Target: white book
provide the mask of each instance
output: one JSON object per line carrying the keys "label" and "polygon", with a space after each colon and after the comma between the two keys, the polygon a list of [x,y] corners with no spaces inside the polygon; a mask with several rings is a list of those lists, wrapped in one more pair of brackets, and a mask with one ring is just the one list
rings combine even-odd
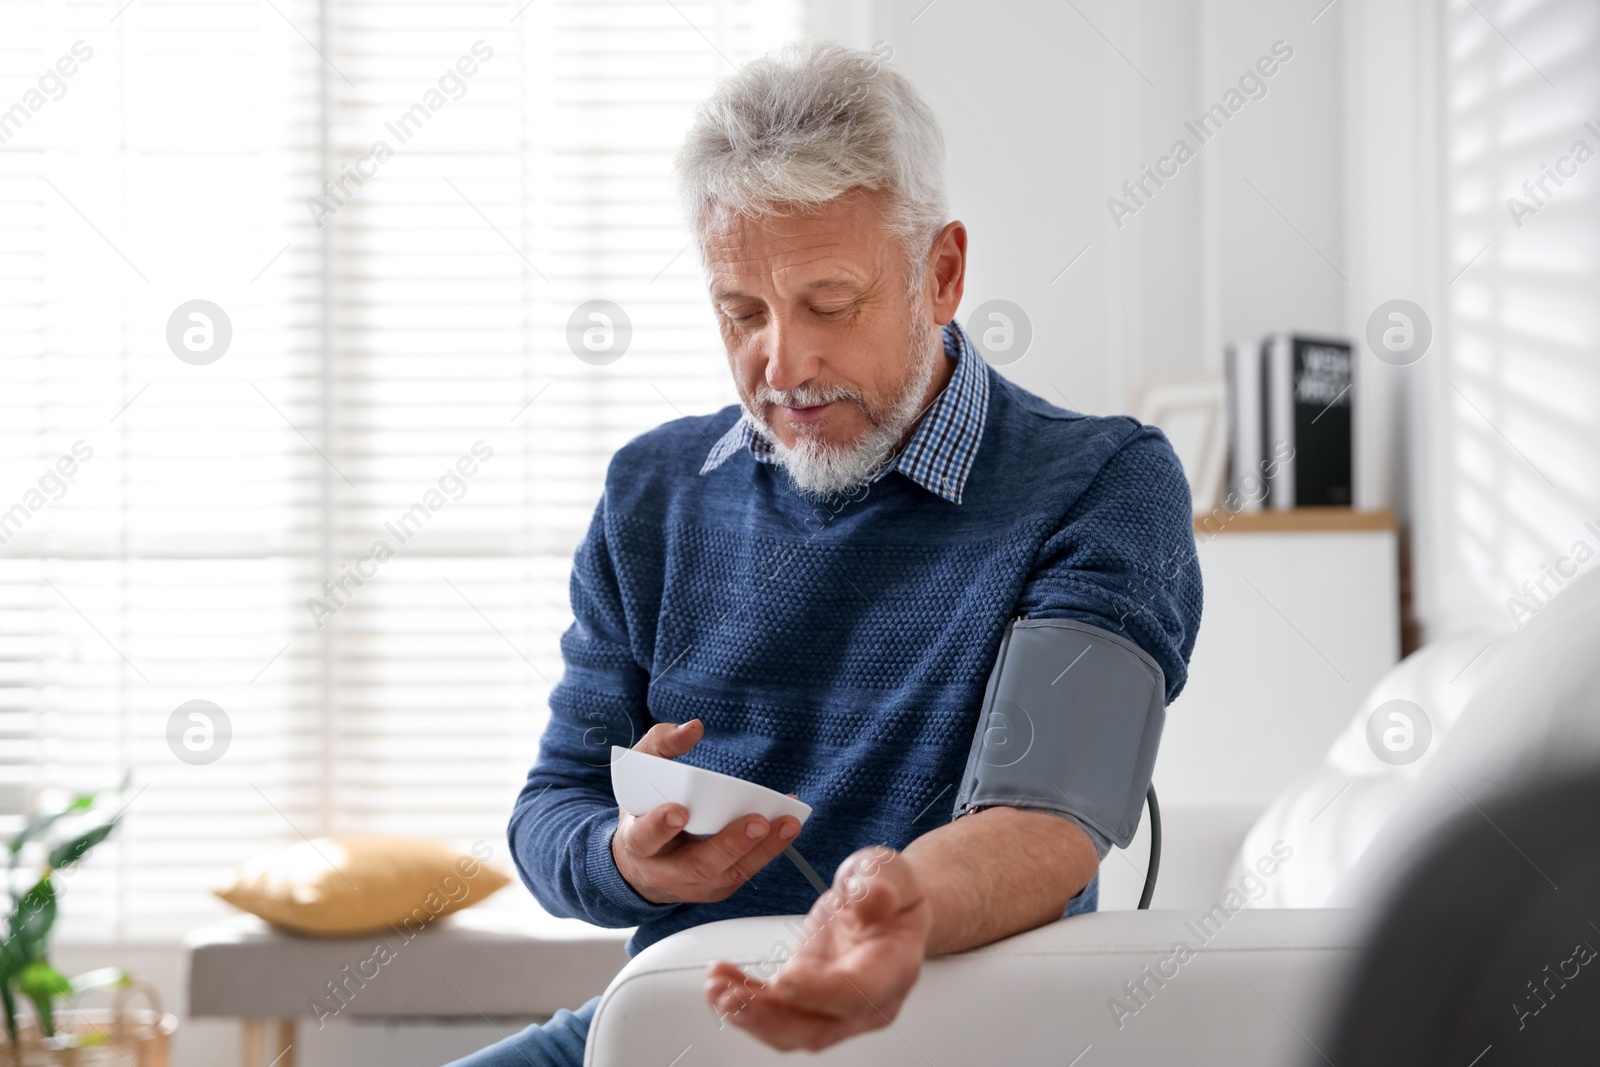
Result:
{"label": "white book", "polygon": [[1225,351],[1225,368],[1227,380],[1230,441],[1229,509],[1243,512],[1261,511],[1267,492],[1264,465],[1261,359],[1256,345],[1229,342]]}
{"label": "white book", "polygon": [[1294,362],[1294,339],[1289,333],[1277,333],[1262,340],[1261,359],[1263,379],[1265,435],[1263,445],[1265,453],[1273,456],[1277,462],[1267,465],[1268,507],[1273,510],[1292,510],[1296,505],[1295,436],[1295,396],[1293,386]]}

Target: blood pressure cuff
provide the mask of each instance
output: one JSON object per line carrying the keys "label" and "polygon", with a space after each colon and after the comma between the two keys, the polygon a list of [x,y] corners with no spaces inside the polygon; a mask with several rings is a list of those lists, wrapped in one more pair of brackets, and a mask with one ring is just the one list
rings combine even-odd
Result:
{"label": "blood pressure cuff", "polygon": [[1111,844],[1125,848],[1135,834],[1152,774],[1165,714],[1165,680],[1159,664],[1133,642],[1090,625],[1067,619],[1018,619],[1008,625],[988,681],[962,783],[956,797],[954,818],[983,807],[1002,806],[1048,811],[1071,819],[1087,831],[1102,859]]}

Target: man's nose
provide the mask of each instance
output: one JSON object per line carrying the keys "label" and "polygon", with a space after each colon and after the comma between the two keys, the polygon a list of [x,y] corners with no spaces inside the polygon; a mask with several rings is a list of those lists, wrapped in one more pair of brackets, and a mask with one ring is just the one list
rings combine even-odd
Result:
{"label": "man's nose", "polygon": [[802,337],[793,322],[774,320],[770,328],[766,348],[765,380],[770,388],[781,392],[797,388],[817,376],[820,362],[817,356],[817,348]]}

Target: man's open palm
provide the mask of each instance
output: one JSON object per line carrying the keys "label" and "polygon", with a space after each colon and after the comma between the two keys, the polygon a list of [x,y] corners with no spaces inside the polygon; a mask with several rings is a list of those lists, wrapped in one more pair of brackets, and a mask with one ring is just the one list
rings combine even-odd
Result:
{"label": "man's open palm", "polygon": [[770,981],[749,977],[734,964],[722,961],[713,964],[705,984],[705,997],[724,1020],[740,1027],[775,1048],[817,1051],[853,1035],[890,1025],[919,976],[932,920],[931,909],[910,867],[894,850],[880,846],[855,852],[840,867],[833,886],[810,910],[794,953]]}

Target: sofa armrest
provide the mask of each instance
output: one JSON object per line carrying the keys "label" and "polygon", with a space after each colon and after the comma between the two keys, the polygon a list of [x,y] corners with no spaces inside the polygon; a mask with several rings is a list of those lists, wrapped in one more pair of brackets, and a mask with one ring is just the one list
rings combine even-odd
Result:
{"label": "sofa armrest", "polygon": [[[1073,917],[967,952],[930,960],[892,1027],[852,1038],[808,1061],[844,1067],[955,1067],[980,1063],[1069,1065],[1092,1045],[1083,1067],[1112,1067],[1166,1062],[1277,1066],[1317,1058],[1312,1049],[1326,1001],[1353,955],[1360,935],[1357,913],[1332,909],[1244,910],[1230,915],[1221,905],[1209,913],[1185,911],[1108,912]],[[795,1061],[720,1019],[701,995],[707,964],[720,957],[747,967],[774,958],[774,945],[791,945],[794,916],[731,919],[685,930],[651,946],[632,959],[610,984],[591,1023],[585,1067],[625,1067],[669,1061],[691,1047],[696,1065],[792,1065]]]}

